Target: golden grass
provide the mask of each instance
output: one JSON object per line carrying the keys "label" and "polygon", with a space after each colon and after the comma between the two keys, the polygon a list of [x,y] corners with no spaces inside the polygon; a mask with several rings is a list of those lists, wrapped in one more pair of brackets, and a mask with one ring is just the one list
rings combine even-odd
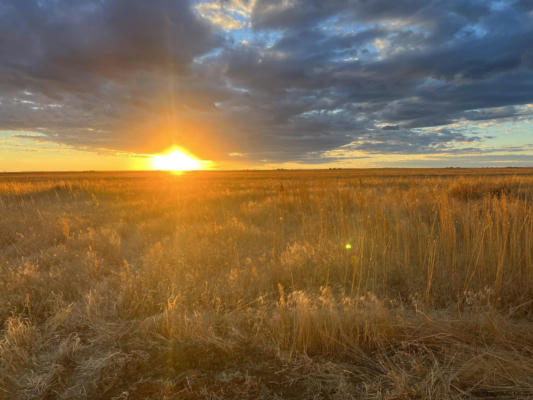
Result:
{"label": "golden grass", "polygon": [[1,174],[0,181],[0,399],[225,399],[296,398],[351,399],[533,398],[533,169],[484,169],[233,172],[195,172],[183,174],[140,173]]}

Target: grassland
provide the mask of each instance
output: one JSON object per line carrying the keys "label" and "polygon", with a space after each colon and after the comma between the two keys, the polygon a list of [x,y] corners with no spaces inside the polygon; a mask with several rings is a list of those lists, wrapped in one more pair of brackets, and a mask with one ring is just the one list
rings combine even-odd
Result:
{"label": "grassland", "polygon": [[179,175],[152,173],[2,174],[0,183],[0,399],[400,399],[533,398],[533,169],[435,170],[290,171],[262,172],[196,172]]}

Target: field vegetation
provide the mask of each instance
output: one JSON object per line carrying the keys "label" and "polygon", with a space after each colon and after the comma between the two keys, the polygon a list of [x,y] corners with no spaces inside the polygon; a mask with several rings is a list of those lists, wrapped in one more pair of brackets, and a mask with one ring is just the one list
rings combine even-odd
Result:
{"label": "field vegetation", "polygon": [[163,173],[108,173],[0,174],[0,399],[445,399],[490,398],[525,399],[533,397],[533,169],[494,169],[275,171]]}

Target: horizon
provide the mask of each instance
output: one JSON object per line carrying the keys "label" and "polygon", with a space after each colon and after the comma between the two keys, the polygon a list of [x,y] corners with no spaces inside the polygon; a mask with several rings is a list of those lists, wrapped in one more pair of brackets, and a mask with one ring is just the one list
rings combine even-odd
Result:
{"label": "horizon", "polygon": [[0,175],[47,174],[79,174],[102,173],[114,174],[129,173],[149,173],[171,175],[179,176],[189,174],[246,172],[299,172],[314,171],[318,172],[337,171],[393,171],[397,170],[402,171],[420,171],[424,170],[433,171],[458,170],[470,170],[474,171],[481,170],[532,170],[533,166],[497,166],[475,167],[446,166],[448,167],[349,167],[309,168],[270,168],[272,169],[260,168],[226,169],[205,169],[183,170],[145,169],[146,170],[134,169],[110,170],[48,170],[0,171]]}

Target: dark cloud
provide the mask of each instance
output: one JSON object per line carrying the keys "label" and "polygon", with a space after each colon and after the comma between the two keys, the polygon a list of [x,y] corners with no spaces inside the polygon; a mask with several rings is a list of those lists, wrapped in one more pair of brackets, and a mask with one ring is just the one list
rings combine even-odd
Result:
{"label": "dark cloud", "polygon": [[[431,154],[442,153],[471,152],[477,149],[471,146],[482,138],[477,136],[467,136],[460,132],[449,129],[442,129],[437,131],[423,132],[418,132],[411,130],[386,130],[384,129],[364,135],[355,143],[352,144],[347,148],[371,153],[408,154]],[[458,149],[453,146],[458,142],[467,143],[469,146]]]}
{"label": "dark cloud", "polygon": [[91,2],[79,0],[52,0],[46,1],[22,0],[2,1],[0,9],[0,44],[2,53],[3,83],[11,79],[18,85],[30,84],[39,82],[44,86],[53,84],[52,91],[60,90],[62,83],[68,90],[87,89],[103,77],[113,80],[139,70],[164,70],[180,73],[188,66],[192,58],[207,51],[219,43],[211,28],[194,15],[187,2],[168,0],[143,1],[137,0],[112,0]]}
{"label": "dark cloud", "polygon": [[[0,111],[0,126],[9,129],[34,129],[42,131],[50,140],[91,147],[103,146],[141,151],[156,128],[169,118],[164,113],[176,115],[186,107],[194,109],[206,106],[205,97],[216,97],[217,90],[211,90],[208,83],[195,80],[189,69],[193,59],[222,44],[224,39],[206,22],[196,15],[188,2],[168,0],[108,0],[95,2],[63,0],[36,1],[26,0],[0,1],[0,83],[2,91],[3,105]],[[147,123],[146,132],[136,131],[129,122],[134,117]],[[34,104],[16,102],[22,91],[32,94]],[[171,110],[170,100],[180,101],[180,97],[191,97],[185,104],[177,104],[178,110]],[[51,109],[48,105],[56,103],[62,106]]]}
{"label": "dark cloud", "polygon": [[455,26],[459,27],[470,22],[475,22],[490,13],[490,2],[466,0],[443,0],[439,1],[413,0],[406,0],[393,2],[386,0],[331,0],[327,1],[315,0],[258,0],[252,14],[252,19],[256,29],[268,28],[286,30],[312,27],[328,18],[336,17],[345,22],[351,22],[364,24],[395,21],[399,21],[404,24],[410,24],[441,29],[445,27]]}
{"label": "dark cloud", "polygon": [[[455,128],[451,124],[527,117],[533,110],[520,107],[533,101],[533,11],[529,0],[515,2],[420,0],[389,1],[343,0],[257,0],[249,15],[248,27],[238,31],[224,30],[212,15],[209,23],[195,11],[196,0],[96,0],[0,0],[0,128],[40,133],[39,139],[87,148],[147,152],[160,151],[174,143],[206,157],[222,161],[230,152],[245,154],[248,160],[291,161],[330,160],[319,156],[324,152],[341,148],[371,153],[422,154],[452,153],[476,149],[485,138]],[[227,7],[239,5],[233,0],[217,1]],[[252,6],[249,1],[240,1],[240,6]]]}

